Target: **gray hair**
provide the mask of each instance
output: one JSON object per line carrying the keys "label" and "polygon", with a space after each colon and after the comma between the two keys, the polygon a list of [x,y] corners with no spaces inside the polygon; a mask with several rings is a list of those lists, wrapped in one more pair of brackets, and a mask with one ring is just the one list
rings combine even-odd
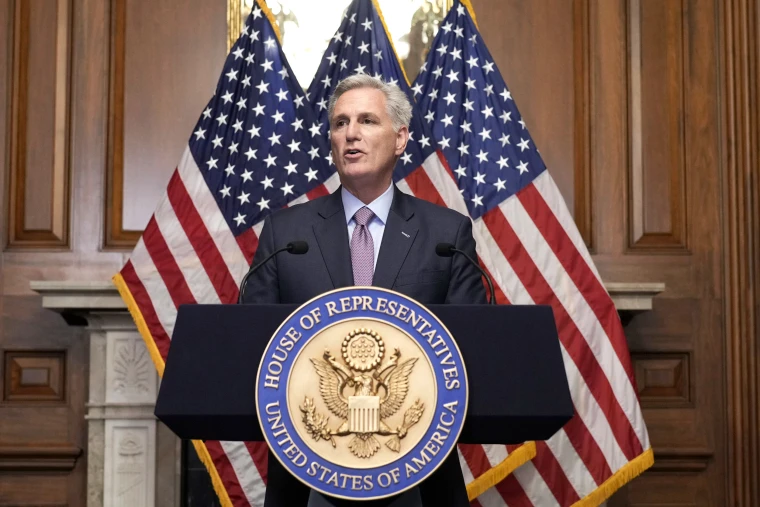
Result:
{"label": "gray hair", "polygon": [[363,74],[355,74],[339,82],[334,91],[329,101],[328,110],[328,119],[331,124],[332,121],[335,105],[340,96],[350,90],[362,88],[368,88],[380,90],[385,95],[387,111],[392,121],[393,130],[396,132],[403,126],[408,128],[412,117],[412,106],[407,96],[397,85],[385,82],[378,78]]}

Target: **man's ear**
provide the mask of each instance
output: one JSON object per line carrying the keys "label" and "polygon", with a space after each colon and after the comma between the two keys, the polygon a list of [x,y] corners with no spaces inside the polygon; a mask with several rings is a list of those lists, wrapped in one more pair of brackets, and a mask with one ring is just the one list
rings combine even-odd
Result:
{"label": "man's ear", "polygon": [[409,138],[409,134],[408,127],[402,126],[396,134],[396,147],[395,154],[398,158],[404,151],[406,147]]}

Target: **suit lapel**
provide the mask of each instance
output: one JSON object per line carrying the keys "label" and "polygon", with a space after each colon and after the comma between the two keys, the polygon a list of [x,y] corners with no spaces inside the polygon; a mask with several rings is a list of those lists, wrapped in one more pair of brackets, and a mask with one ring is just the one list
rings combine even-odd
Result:
{"label": "suit lapel", "polygon": [[413,218],[414,213],[410,206],[408,197],[394,186],[394,197],[386,223],[373,279],[373,285],[384,288],[391,289],[400,269],[404,262],[415,239],[418,231],[417,223]]}
{"label": "suit lapel", "polygon": [[318,211],[319,217],[313,228],[323,259],[327,267],[334,289],[353,285],[353,276],[347,229],[340,188],[324,199],[323,207]]}

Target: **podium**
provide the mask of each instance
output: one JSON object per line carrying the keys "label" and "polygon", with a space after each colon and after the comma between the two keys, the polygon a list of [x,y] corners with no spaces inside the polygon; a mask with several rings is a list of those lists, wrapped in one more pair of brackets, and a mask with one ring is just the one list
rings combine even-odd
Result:
{"label": "podium", "polygon": [[[517,444],[529,440],[546,440],[562,427],[574,414],[552,310],[547,306],[487,305],[425,305],[446,327],[456,340],[466,366],[469,388],[469,407],[459,443],[486,444]],[[296,309],[298,305],[185,305],[180,307],[154,414],[179,437],[185,439],[242,441],[263,440],[255,405],[256,377],[260,359],[271,337],[283,321]]]}

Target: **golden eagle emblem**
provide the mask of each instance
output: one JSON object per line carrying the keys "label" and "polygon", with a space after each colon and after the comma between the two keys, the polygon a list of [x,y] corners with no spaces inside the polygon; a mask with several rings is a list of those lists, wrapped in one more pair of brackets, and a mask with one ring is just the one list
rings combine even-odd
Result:
{"label": "golden eagle emblem", "polygon": [[323,359],[310,358],[319,378],[319,388],[323,401],[331,412],[343,421],[337,429],[330,429],[328,425],[329,419],[317,413],[313,400],[306,396],[301,407],[302,420],[309,434],[317,441],[323,439],[331,442],[332,446],[336,447],[335,436],[355,435],[349,443],[350,451],[359,458],[370,458],[382,447],[374,434],[392,437],[384,443],[391,451],[400,452],[400,440],[407,435],[409,429],[420,420],[425,407],[418,398],[404,413],[402,424],[393,429],[384,422],[402,407],[409,390],[409,376],[418,358],[411,358],[399,363],[401,353],[397,347],[385,363],[381,364],[385,354],[385,347],[382,339],[375,330],[360,328],[350,332],[342,341],[341,354],[345,366],[336,360],[328,349],[324,351]]}

